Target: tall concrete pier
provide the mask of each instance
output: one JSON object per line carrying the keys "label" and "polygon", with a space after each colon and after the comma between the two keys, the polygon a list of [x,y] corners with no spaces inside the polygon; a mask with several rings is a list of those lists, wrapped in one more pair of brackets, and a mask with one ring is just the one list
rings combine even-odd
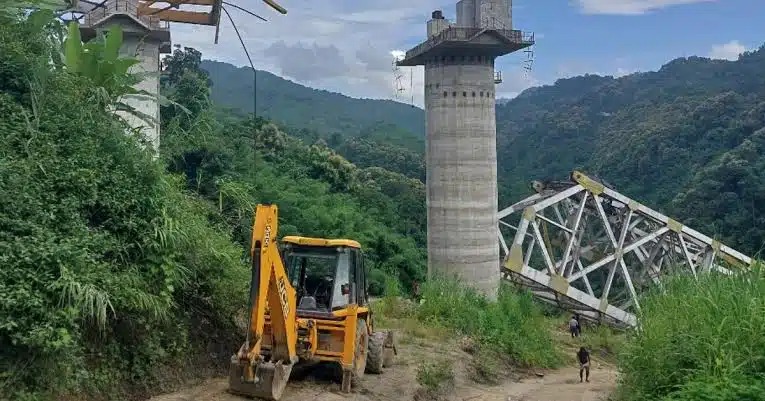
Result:
{"label": "tall concrete pier", "polygon": [[[160,53],[170,53],[171,49],[169,23],[161,20],[159,16],[139,15],[138,10],[141,3],[137,0],[108,0],[102,4],[86,12],[84,22],[80,27],[82,39],[87,41],[95,37],[100,32],[108,31],[109,27],[115,24],[119,26],[123,33],[123,45],[120,51],[123,56],[136,57],[141,61],[131,68],[131,73],[148,73],[146,77],[135,87],[155,96],[159,94],[160,86],[159,82],[160,60]],[[144,115],[152,117],[153,121],[147,121],[132,114],[120,111],[118,112],[128,123],[133,129],[140,130],[144,137],[149,143],[156,155],[159,151],[160,139],[160,110],[157,98],[130,98],[123,101],[128,104]]]}
{"label": "tall concrete pier", "polygon": [[498,223],[496,131],[495,108],[495,85],[500,81],[494,70],[494,62],[497,57],[531,46],[534,38],[512,29],[510,0],[462,0],[457,3],[457,22],[447,21],[440,10],[434,11],[427,25],[427,40],[407,52],[399,66],[425,65],[426,167],[428,243],[428,274],[456,275],[492,299],[496,298],[500,277],[499,247],[497,228]]}

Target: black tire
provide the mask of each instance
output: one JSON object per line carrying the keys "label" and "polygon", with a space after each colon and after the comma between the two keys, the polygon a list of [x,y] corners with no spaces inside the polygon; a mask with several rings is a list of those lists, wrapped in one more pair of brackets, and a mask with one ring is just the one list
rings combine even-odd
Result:
{"label": "black tire", "polygon": [[366,373],[380,374],[383,370],[383,359],[384,343],[386,336],[386,332],[374,332],[369,339],[368,346],[366,368]]}
{"label": "black tire", "polygon": [[382,361],[383,359],[383,367],[386,368],[393,366],[394,362],[395,355],[397,355],[397,348],[395,344],[394,332],[391,331],[387,333],[383,346]]}
{"label": "black tire", "polygon": [[[354,358],[352,374],[352,382],[353,386],[357,386],[359,383],[359,379],[363,378],[366,368],[366,356],[362,359],[360,358],[362,353],[367,354],[369,339],[367,331],[367,327],[365,319],[358,319],[357,322],[355,342]],[[364,361],[359,363],[359,360]]]}

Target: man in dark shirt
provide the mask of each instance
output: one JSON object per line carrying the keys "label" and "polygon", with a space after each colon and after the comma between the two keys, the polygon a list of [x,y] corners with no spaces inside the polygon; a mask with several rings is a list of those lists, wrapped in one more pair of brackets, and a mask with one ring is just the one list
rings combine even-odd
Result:
{"label": "man in dark shirt", "polygon": [[589,353],[584,347],[580,347],[580,349],[577,354],[578,361],[580,365],[580,369],[579,373],[580,377],[580,382],[584,381],[583,380],[583,371],[586,372],[586,381],[589,382],[590,364],[590,360]]}

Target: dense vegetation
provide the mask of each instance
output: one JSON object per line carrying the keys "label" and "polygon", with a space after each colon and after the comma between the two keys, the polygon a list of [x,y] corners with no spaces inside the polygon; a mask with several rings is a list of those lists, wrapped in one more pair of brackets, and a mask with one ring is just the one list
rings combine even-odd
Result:
{"label": "dense vegetation", "polygon": [[763,400],[765,387],[765,338],[761,335],[765,322],[765,301],[762,296],[765,291],[765,283],[762,279],[762,271],[758,268],[752,273],[733,278],[708,275],[696,281],[689,277],[678,277],[665,283],[665,292],[657,291],[642,301],[641,329],[632,334],[623,353],[620,366],[623,373],[620,395],[622,400],[704,401]]}
{"label": "dense vegetation", "polygon": [[501,356],[502,360],[513,366],[530,367],[556,367],[561,361],[561,356],[540,307],[533,300],[533,296],[527,292],[519,292],[508,285],[501,286],[497,302],[489,302],[474,290],[466,287],[457,282],[440,279],[432,279],[423,286],[423,297],[425,301],[416,311],[418,319],[428,324],[444,325],[472,338],[476,343],[475,352],[482,354],[481,363],[491,356]]}
{"label": "dense vegetation", "polygon": [[[283,79],[264,71],[258,71],[254,80],[252,69],[235,67],[229,64],[204,59],[200,67],[208,73],[213,84],[211,98],[215,106],[229,108],[238,113],[250,113],[255,109],[258,115],[283,125],[288,134],[312,142],[323,138],[331,148],[350,161],[361,167],[377,166],[424,181],[424,116],[421,109],[400,103],[386,100],[356,99],[337,93],[309,88]],[[255,92],[258,101],[254,109]],[[253,88],[253,83],[257,83],[257,92]]]}
{"label": "dense vegetation", "polygon": [[219,212],[187,193],[183,182],[163,172],[134,136],[125,135],[125,124],[111,112],[133,80],[124,72],[133,61],[116,57],[120,44],[119,34],[111,34],[109,40],[90,43],[86,57],[76,36],[62,44],[63,29],[48,12],[36,12],[24,20],[16,16],[0,15],[0,186],[4,193],[0,216],[0,377],[0,398],[21,399],[56,398],[69,394],[113,391],[117,399],[122,386],[129,383],[138,394],[158,385],[155,379],[161,368],[175,370],[171,376],[183,377],[195,371],[184,366],[211,367],[210,361],[194,361],[210,343],[233,347],[226,336],[246,290],[247,267],[240,262],[244,250],[229,240],[228,228]]}

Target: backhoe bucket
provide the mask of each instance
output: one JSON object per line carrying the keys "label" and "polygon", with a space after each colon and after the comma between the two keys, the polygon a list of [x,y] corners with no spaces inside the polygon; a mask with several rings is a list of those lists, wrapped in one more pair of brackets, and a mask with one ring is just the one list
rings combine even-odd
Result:
{"label": "backhoe bucket", "polygon": [[263,362],[259,363],[255,370],[255,380],[252,382],[243,382],[243,372],[246,367],[236,355],[231,358],[229,384],[229,392],[239,395],[250,397],[256,397],[269,400],[280,400],[290,376],[293,364],[285,365],[280,361],[276,363],[268,362]]}

